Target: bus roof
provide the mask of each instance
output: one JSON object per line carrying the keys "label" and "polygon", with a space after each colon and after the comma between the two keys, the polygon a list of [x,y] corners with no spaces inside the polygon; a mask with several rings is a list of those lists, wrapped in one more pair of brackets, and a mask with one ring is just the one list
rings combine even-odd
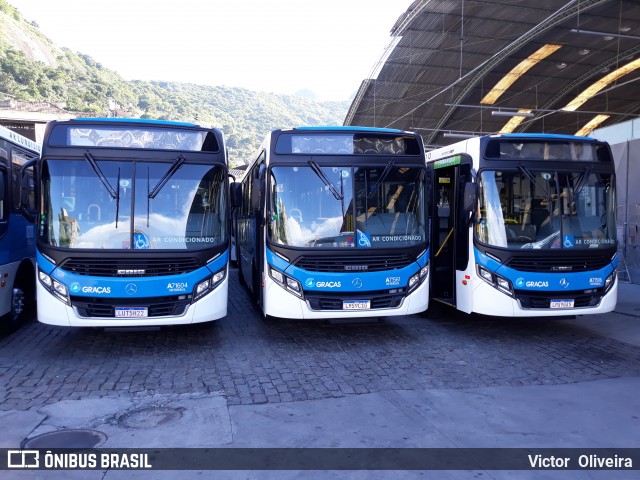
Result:
{"label": "bus roof", "polygon": [[487,137],[494,138],[519,139],[534,139],[541,140],[539,139],[552,140],[579,141],[598,142],[593,138],[589,137],[569,135],[559,134],[531,133],[512,133],[510,134],[504,134],[490,135]]}
{"label": "bus roof", "polygon": [[175,126],[192,127],[199,127],[199,125],[191,123],[165,120],[117,117],[97,117],[93,118],[89,117],[81,117],[79,118],[71,119],[70,122],[90,122],[94,123],[98,122],[103,123],[133,123],[155,125]]}
{"label": "bus roof", "polygon": [[25,137],[3,126],[0,126],[0,137],[4,138],[18,145],[36,152],[41,152],[41,146],[37,143],[32,140]]}
{"label": "bus roof", "polygon": [[347,132],[365,132],[388,133],[396,134],[401,133],[409,133],[402,130],[396,129],[374,127],[354,126],[303,126],[301,127],[297,127],[290,129],[284,129],[281,131],[294,131],[298,130],[307,131],[331,131],[338,132],[342,131]]}
{"label": "bus roof", "polygon": [[223,134],[220,130],[183,122],[128,118],[83,118],[69,120],[49,122],[45,131],[44,148],[122,148],[144,150],[168,150],[198,152],[224,152],[224,143]]}

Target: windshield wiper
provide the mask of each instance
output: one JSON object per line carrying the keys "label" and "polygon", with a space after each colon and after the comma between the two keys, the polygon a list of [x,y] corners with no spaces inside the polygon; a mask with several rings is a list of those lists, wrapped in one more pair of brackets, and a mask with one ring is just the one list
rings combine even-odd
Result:
{"label": "windshield wiper", "polygon": [[556,239],[560,234],[560,230],[554,232],[550,235],[541,240],[534,242],[526,243],[519,248],[523,249],[541,249],[552,244],[552,241]]}
{"label": "windshield wiper", "polygon": [[117,199],[117,193],[108,180],[100,168],[92,155],[88,151],[83,155],[87,161],[91,166],[98,177],[107,190],[112,199]]}
{"label": "windshield wiper", "polygon": [[119,213],[119,204],[120,196],[119,192],[120,186],[120,168],[118,168],[118,173],[117,182],[118,190],[116,191],[110,183],[100,168],[95,159],[88,150],[84,155],[85,158],[92,168],[103,185],[106,189],[112,199],[116,200],[116,212],[115,227],[117,228]]}
{"label": "windshield wiper", "polygon": [[335,187],[322,171],[316,163],[310,160],[309,159],[308,163],[314,172],[323,182],[329,189],[330,191],[337,200],[343,200],[343,196]]}
{"label": "windshield wiper", "polygon": [[179,155],[170,168],[165,174],[158,182],[152,190],[148,194],[148,198],[154,199],[160,191],[168,181],[182,165],[186,159],[182,154]]}
{"label": "windshield wiper", "polygon": [[371,190],[367,195],[367,198],[372,198],[376,191],[377,191],[379,184],[383,182],[386,178],[393,167],[394,165],[394,160],[391,160],[385,167],[382,173]]}
{"label": "windshield wiper", "polygon": [[550,192],[546,192],[545,189],[541,188],[539,184],[537,183],[535,175],[526,167],[521,164],[518,168],[533,184],[535,188],[542,192],[545,200],[550,203],[552,202],[552,196]]}
{"label": "windshield wiper", "polygon": [[591,167],[586,167],[584,171],[580,175],[576,181],[573,187],[573,194],[574,198],[579,194],[582,189],[586,184],[591,172]]}

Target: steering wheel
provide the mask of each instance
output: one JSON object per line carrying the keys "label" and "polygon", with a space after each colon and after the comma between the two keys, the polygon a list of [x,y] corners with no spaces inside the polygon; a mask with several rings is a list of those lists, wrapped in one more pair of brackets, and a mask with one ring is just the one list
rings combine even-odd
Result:
{"label": "steering wheel", "polygon": [[517,235],[514,241],[517,242],[533,242],[533,239],[525,235]]}

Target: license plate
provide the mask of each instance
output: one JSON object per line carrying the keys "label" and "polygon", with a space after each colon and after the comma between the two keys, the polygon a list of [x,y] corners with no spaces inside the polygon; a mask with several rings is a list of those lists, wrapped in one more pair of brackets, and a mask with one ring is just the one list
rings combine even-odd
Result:
{"label": "license plate", "polygon": [[348,300],[343,302],[343,310],[361,310],[370,309],[370,300]]}
{"label": "license plate", "polygon": [[115,307],[115,318],[131,318],[148,317],[148,307]]}
{"label": "license plate", "polygon": [[574,301],[573,299],[567,300],[568,299],[564,299],[560,300],[551,300],[550,303],[550,308],[555,309],[569,308],[573,308],[574,306]]}

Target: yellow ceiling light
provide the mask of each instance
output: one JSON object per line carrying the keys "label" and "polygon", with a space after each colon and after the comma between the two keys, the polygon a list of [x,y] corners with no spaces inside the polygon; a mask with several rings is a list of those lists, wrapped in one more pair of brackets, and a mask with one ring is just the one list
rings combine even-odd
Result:
{"label": "yellow ceiling light", "polygon": [[561,109],[565,111],[575,111],[586,102],[603,89],[620,78],[640,68],[640,57],[619,68],[613,71],[594,83],[577,96],[571,102]]}
{"label": "yellow ceiling light", "polygon": [[513,83],[535,65],[559,49],[562,45],[550,44],[546,44],[517,65],[500,80],[485,96],[480,103],[487,105],[492,105],[498,100],[500,96],[506,92]]}
{"label": "yellow ceiling light", "polygon": [[580,136],[585,136],[589,134],[604,121],[611,116],[604,114],[599,114],[582,127],[580,130],[575,133],[575,135]]}
{"label": "yellow ceiling light", "polygon": [[[524,116],[513,116],[504,126],[498,133],[504,134],[505,133],[511,133],[528,117]],[[516,113],[524,114],[531,113],[531,110],[527,109],[521,109]]]}

